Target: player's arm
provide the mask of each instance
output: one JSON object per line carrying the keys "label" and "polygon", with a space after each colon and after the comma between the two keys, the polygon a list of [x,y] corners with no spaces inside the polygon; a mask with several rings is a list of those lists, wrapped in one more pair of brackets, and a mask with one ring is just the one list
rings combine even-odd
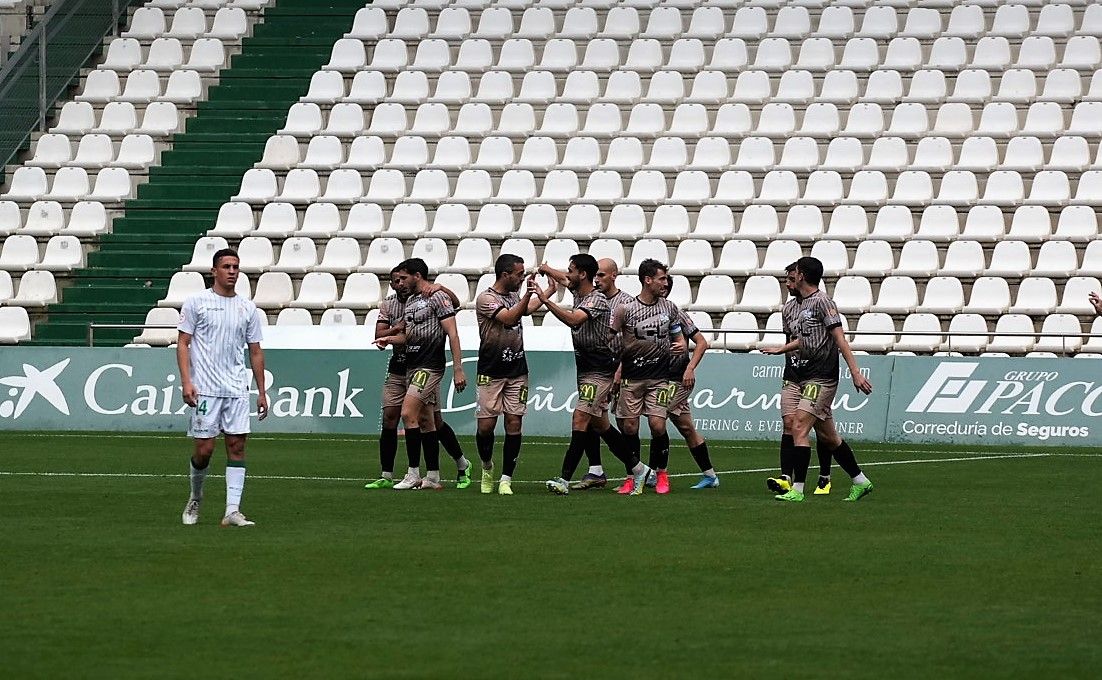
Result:
{"label": "player's arm", "polygon": [[438,292],[443,292],[450,300],[452,305],[455,309],[459,309],[461,307],[461,303],[458,297],[453,291],[446,287],[436,283],[426,283],[422,291],[422,295],[427,298]]}
{"label": "player's arm", "polygon": [[[526,314],[531,315],[543,304],[537,295],[535,295],[535,281],[533,276],[528,279],[527,289],[532,292],[532,296],[529,302]],[[553,296],[557,290],[557,285],[555,279],[549,277],[546,292],[547,297]]]}
{"label": "player's arm", "polygon": [[178,369],[181,381],[182,396],[185,403],[193,407],[197,405],[198,392],[192,381],[190,367],[190,345],[193,335],[179,330],[176,351]]}
{"label": "player's arm", "polygon": [[453,382],[457,390],[461,392],[465,389],[467,382],[462,364],[462,352],[455,319],[454,315],[440,320],[440,324],[447,334],[453,362]]}
{"label": "player's arm", "polygon": [[533,282],[536,290],[536,294],[541,304],[545,306],[548,312],[552,313],[558,319],[571,328],[575,328],[583,324],[589,317],[588,313],[580,309],[574,309],[568,310],[562,307],[550,300],[548,291],[541,288]]}
{"label": "player's arm", "polygon": [[835,341],[841,354],[849,369],[853,380],[854,387],[863,393],[870,394],[873,389],[871,382],[860,373],[860,370],[841,325],[831,328],[831,334]]}
{"label": "player's arm", "polygon": [[800,346],[799,338],[794,338],[784,345],[777,347],[764,348],[761,350],[763,354],[774,355],[784,354],[798,350]]}
{"label": "player's arm", "polygon": [[257,411],[259,420],[265,419],[268,413],[268,401],[266,393],[265,376],[265,367],[263,351],[259,342],[248,343],[249,359],[258,393],[257,404]]}
{"label": "player's arm", "polygon": [[685,370],[682,382],[685,387],[690,390],[695,386],[695,370],[702,360],[705,353],[709,347],[709,343],[699,331],[692,334],[690,339],[694,342],[693,350],[688,364]]}
{"label": "player's arm", "polygon": [[513,326],[520,322],[522,317],[530,313],[531,302],[535,299],[537,309],[540,303],[538,298],[535,298],[534,291],[534,279],[529,279],[525,293],[521,296],[517,304],[508,308],[500,307],[496,314],[495,318],[506,326]]}
{"label": "player's arm", "polygon": [[545,263],[538,266],[537,273],[544,275],[559,285],[566,286],[568,282],[565,272],[555,269]]}

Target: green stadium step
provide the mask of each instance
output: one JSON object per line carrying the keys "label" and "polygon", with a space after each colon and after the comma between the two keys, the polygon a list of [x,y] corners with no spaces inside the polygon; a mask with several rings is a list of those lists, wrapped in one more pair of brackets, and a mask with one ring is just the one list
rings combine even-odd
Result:
{"label": "green stadium step", "polygon": [[168,269],[161,267],[88,267],[73,274],[74,278],[86,276],[91,279],[128,280],[138,288],[144,287],[151,282],[160,279],[169,279],[179,268]]}
{"label": "green stadium step", "polygon": [[163,209],[167,207],[173,207],[188,212],[199,210],[212,210],[217,211],[226,200],[218,198],[194,198],[186,200],[176,200],[168,204],[162,199],[145,200],[141,199],[128,199],[125,204],[127,210],[134,209]]}
{"label": "green stadium step", "polygon": [[128,265],[140,264],[145,267],[153,268],[157,267],[170,268],[177,268],[190,261],[191,247],[185,252],[181,250],[152,252],[148,249],[137,251],[121,251],[113,248],[109,250],[94,251],[88,254],[87,261],[90,267],[117,267],[124,268]]}
{"label": "green stadium step", "polygon": [[[34,341],[22,344],[45,346],[88,346],[88,322],[51,321],[35,325]],[[134,338],[142,333],[142,328],[121,329],[97,328],[94,332],[94,341],[96,346],[121,346],[132,342]],[[144,318],[135,321],[113,322],[96,319],[96,323],[117,323],[140,324],[144,322]]]}
{"label": "green stadium step", "polygon": [[137,247],[146,246],[176,250],[189,249],[193,247],[196,237],[208,230],[206,220],[201,226],[184,230],[178,226],[172,233],[153,233],[146,231],[136,231],[132,233],[122,233],[116,232],[104,235],[101,241],[105,244],[117,244],[121,247]]}
{"label": "green stadium step", "polygon": [[72,279],[72,285],[64,290],[67,295],[69,290],[85,286],[105,288],[109,289],[122,287],[128,290],[139,290],[143,288],[157,289],[162,291],[167,290],[172,271],[160,276],[143,277],[121,276],[110,276],[103,270],[84,270]]}
{"label": "green stadium step", "polygon": [[93,304],[101,303],[118,304],[140,304],[146,308],[164,297],[163,291],[152,286],[136,288],[120,285],[92,285],[82,282],[82,284],[67,287],[63,289],[63,299],[66,304],[88,303]]}
{"label": "green stadium step", "polygon": [[152,177],[168,173],[170,169],[177,172],[177,166],[185,166],[193,173],[195,167],[210,161],[217,161],[220,169],[249,167],[256,161],[256,150],[251,147],[243,150],[235,149],[217,149],[215,144],[209,148],[194,148],[174,149],[164,152],[161,157],[162,166],[149,169]]}

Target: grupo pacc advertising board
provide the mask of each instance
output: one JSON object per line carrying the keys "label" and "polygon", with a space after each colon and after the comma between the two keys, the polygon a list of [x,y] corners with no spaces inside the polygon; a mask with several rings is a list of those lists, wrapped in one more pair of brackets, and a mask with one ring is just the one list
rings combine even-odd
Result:
{"label": "grupo pacc advertising board", "polygon": [[[844,364],[834,410],[839,431],[853,441],[877,441],[1057,445],[1095,445],[1102,442],[1102,361],[1026,359],[956,359],[924,357],[861,356],[860,367],[876,388],[870,396],[855,391]],[[0,430],[43,430],[184,431],[187,411],[181,397],[173,349],[138,349],[14,347],[0,350]],[[371,350],[349,351],[272,350],[265,353],[270,418],[253,428],[257,432],[377,434],[379,426],[380,392],[389,353]],[[698,429],[708,438],[718,440],[773,440],[780,436],[779,395],[783,360],[765,355],[708,353],[697,372],[698,383],[691,402]],[[526,434],[566,436],[577,395],[573,355],[567,352],[530,352],[530,384]],[[449,422],[461,433],[474,432],[474,355],[463,359],[471,386],[461,394],[452,388],[450,367],[442,386],[441,403]]]}

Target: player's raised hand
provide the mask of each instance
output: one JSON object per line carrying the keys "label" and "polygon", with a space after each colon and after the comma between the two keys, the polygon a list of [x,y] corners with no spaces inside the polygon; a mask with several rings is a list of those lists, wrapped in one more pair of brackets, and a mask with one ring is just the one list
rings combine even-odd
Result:
{"label": "player's raised hand", "polygon": [[530,287],[537,298],[542,303],[546,303],[549,297],[548,293],[543,289],[539,285],[533,278],[529,284]]}
{"label": "player's raised hand", "polygon": [[858,372],[853,372],[853,384],[856,389],[865,394],[871,394],[873,390],[873,387],[871,383],[865,376]]}
{"label": "player's raised hand", "polygon": [[558,285],[554,277],[547,277],[548,285],[546,291],[546,295],[549,297],[556,295]]}
{"label": "player's raised hand", "polygon": [[1094,308],[1097,314],[1102,315],[1102,297],[1096,292],[1092,292],[1088,295],[1088,299]]}

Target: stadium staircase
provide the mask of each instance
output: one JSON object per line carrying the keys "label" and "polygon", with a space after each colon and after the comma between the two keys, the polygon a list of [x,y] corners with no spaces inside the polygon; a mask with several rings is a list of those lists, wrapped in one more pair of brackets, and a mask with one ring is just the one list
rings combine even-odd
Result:
{"label": "stadium staircase", "polygon": [[[126,201],[124,214],[114,220],[111,233],[102,235],[99,249],[88,254],[88,266],[73,273],[70,286],[64,289],[64,301],[48,307],[46,320],[35,325],[34,339],[23,344],[87,345],[89,323],[142,324],[150,307],[165,295],[171,275],[189,261],[196,238],[213,226],[219,207],[236,192],[243,173],[261,158],[266,140],[283,124],[288,108],[304,93],[313,73],[328,60],[334,42],[346,31],[363,0],[283,0],[265,10],[263,21],[242,44],[242,49],[220,73],[218,84],[209,88],[207,100],[198,103],[196,115],[187,121],[186,131],[173,137],[171,150],[162,153],[160,166],[150,167],[149,182],[138,187],[137,198]],[[108,328],[95,331],[96,345],[125,345],[141,330]]]}

